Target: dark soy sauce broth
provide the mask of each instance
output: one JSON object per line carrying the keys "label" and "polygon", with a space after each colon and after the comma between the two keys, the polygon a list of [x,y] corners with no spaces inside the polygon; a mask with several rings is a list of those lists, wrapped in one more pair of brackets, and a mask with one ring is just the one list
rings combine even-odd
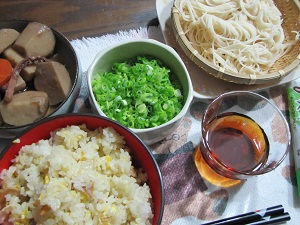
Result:
{"label": "dark soy sauce broth", "polygon": [[213,120],[207,125],[208,131],[205,138],[211,150],[212,156],[220,162],[230,170],[233,170],[247,172],[259,170],[264,165],[267,160],[269,152],[269,143],[266,135],[264,131],[254,120],[247,116],[235,113],[224,113]]}

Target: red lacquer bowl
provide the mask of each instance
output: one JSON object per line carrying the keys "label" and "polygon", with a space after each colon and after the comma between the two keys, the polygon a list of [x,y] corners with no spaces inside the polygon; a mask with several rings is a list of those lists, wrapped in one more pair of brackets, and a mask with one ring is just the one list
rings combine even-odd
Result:
{"label": "red lacquer bowl", "polygon": [[11,160],[15,158],[22,146],[31,144],[43,139],[50,139],[50,132],[58,128],[65,127],[68,125],[80,125],[84,123],[91,130],[100,127],[113,127],[120,135],[124,136],[126,143],[132,150],[131,154],[134,166],[143,168],[148,176],[148,183],[152,195],[154,212],[153,225],[158,225],[161,223],[164,206],[164,192],[162,176],[157,163],[149,149],[139,138],[139,137],[127,128],[110,119],[99,116],[96,116],[88,114],[68,114],[51,117],[43,120],[34,125],[16,137],[16,138],[20,139],[20,143],[13,143],[7,146],[1,154],[0,157],[0,173],[3,169],[7,169],[11,164]]}

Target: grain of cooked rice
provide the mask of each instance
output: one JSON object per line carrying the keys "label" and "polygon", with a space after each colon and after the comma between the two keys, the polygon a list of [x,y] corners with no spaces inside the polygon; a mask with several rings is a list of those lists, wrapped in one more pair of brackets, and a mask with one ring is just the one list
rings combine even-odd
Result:
{"label": "grain of cooked rice", "polygon": [[151,206],[151,196],[149,186],[145,183],[148,176],[139,169],[135,169],[132,164],[128,148],[123,138],[112,127],[102,128],[91,131],[84,124],[80,126],[69,126],[52,132],[50,140],[41,140],[36,143],[22,147],[12,166],[8,169],[1,172],[0,177],[3,190],[8,189],[18,190],[19,195],[9,194],[5,196],[6,205],[0,211],[9,216],[9,220],[15,224],[30,224],[33,220],[38,224],[119,224],[150,224],[153,216]]}

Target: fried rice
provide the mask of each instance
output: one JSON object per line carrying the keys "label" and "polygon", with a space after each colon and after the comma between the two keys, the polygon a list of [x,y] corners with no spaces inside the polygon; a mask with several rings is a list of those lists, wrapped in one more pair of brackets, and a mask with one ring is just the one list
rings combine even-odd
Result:
{"label": "fried rice", "polygon": [[0,224],[43,224],[47,225],[54,224],[104,224],[109,225],[134,224],[151,224],[152,214],[150,187],[146,184],[147,176],[140,168],[135,168],[132,164],[129,148],[126,144],[123,137],[110,127],[90,130],[84,125],[78,126],[69,126],[52,132],[49,140],[41,140],[36,143],[22,147],[18,156],[14,159],[13,163],[7,170],[3,170],[0,175],[1,182],[0,197]]}

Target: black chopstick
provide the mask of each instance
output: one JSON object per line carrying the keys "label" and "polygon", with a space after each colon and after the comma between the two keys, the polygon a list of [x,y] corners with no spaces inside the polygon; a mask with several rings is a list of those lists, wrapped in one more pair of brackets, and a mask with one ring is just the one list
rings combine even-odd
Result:
{"label": "black chopstick", "polygon": [[286,212],[282,214],[273,215],[275,216],[264,217],[257,221],[245,224],[246,225],[260,225],[271,224],[285,221],[289,221],[291,219],[289,214],[290,213]]}
{"label": "black chopstick", "polygon": [[[281,215],[286,221],[288,219],[284,213],[284,209],[282,205],[278,205],[276,206],[271,207],[264,209],[255,211],[231,217],[218,220],[202,224],[203,225],[228,225],[233,224],[237,225],[239,224],[243,224],[243,225],[248,223],[255,222],[267,221],[267,218],[271,219],[270,218],[270,217],[275,220],[276,218],[279,219]],[[257,223],[260,224],[269,224],[267,223]]]}

